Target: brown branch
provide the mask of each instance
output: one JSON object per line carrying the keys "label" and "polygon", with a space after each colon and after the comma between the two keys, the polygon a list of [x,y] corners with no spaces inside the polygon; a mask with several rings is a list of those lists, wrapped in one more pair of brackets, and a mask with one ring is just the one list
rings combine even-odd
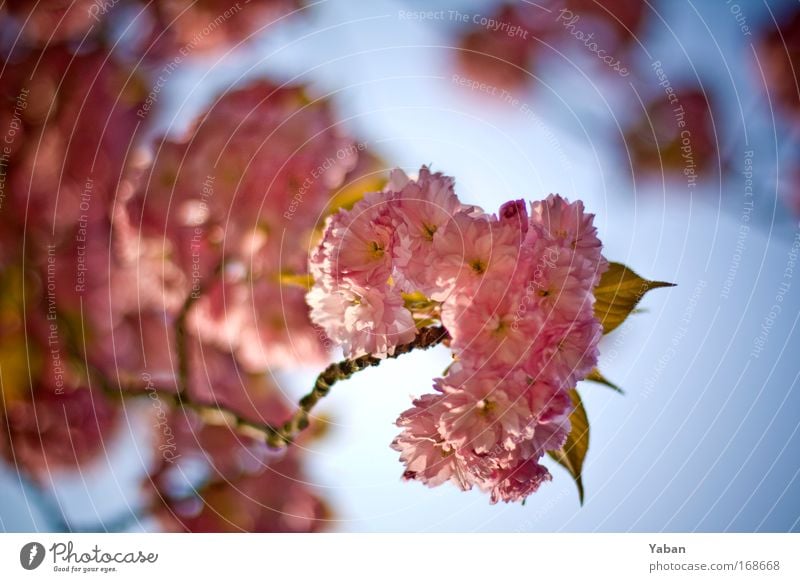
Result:
{"label": "brown branch", "polygon": [[[188,335],[186,327],[186,322],[189,312],[196,302],[207,290],[209,283],[207,279],[197,290],[192,290],[186,298],[179,311],[176,317],[175,326],[176,355],[178,371],[177,383],[178,389],[178,397],[181,399],[188,397],[189,370],[188,345]],[[212,275],[209,279],[213,280],[223,272],[226,257],[223,257],[213,270]]]}
{"label": "brown branch", "polygon": [[185,398],[188,394],[188,378],[189,374],[188,351],[188,347],[186,327],[186,321],[188,313],[198,298],[196,294],[190,294],[182,306],[175,320],[175,338],[177,365],[177,384],[178,390],[177,394],[179,398]]}
{"label": "brown branch", "polygon": [[196,402],[188,393],[181,395],[176,392],[166,392],[153,386],[131,385],[122,385],[116,390],[105,383],[100,383],[105,393],[112,396],[121,398],[150,396],[154,392],[158,398],[167,400],[175,409],[187,409],[196,412],[202,421],[207,424],[230,427],[243,434],[259,439],[263,439],[268,442],[278,434],[280,430],[264,422],[255,422],[246,418],[221,404]]}
{"label": "brown branch", "polygon": [[[291,418],[278,429],[275,434],[267,437],[267,444],[278,447],[289,445],[297,435],[309,425],[309,414],[320,399],[327,395],[331,388],[336,382],[349,378],[357,372],[371,366],[378,366],[384,360],[371,355],[365,355],[351,360],[346,360],[329,365],[317,378],[313,388],[310,392],[300,399],[298,408]],[[394,358],[417,349],[428,349],[450,338],[447,330],[442,326],[422,328],[412,342],[396,346],[394,353],[386,357]]]}
{"label": "brown branch", "polygon": [[[173,393],[163,392],[151,386],[121,386],[115,390],[109,385],[102,383],[105,392],[117,397],[140,397],[155,392],[158,397],[168,398],[174,407],[194,410],[205,423],[231,427],[241,433],[263,441],[275,448],[283,448],[290,445],[294,440],[309,424],[309,415],[314,406],[327,394],[336,382],[349,378],[359,371],[369,367],[378,365],[384,360],[371,355],[365,355],[351,360],[345,360],[329,365],[317,378],[311,391],[300,399],[298,408],[289,420],[279,427],[263,422],[254,422],[219,404],[205,404],[194,401],[189,393]],[[421,328],[414,341],[396,346],[394,353],[386,358],[396,358],[417,349],[427,349],[449,339],[449,334],[443,326]]]}

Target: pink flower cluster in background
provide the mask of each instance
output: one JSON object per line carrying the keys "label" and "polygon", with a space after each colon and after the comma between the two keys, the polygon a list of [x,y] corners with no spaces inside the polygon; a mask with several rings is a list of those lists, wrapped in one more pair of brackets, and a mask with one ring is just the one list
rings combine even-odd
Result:
{"label": "pink flower cluster in background", "polygon": [[440,322],[448,330],[454,361],[444,376],[434,381],[435,393],[422,396],[396,422],[404,431],[392,442],[406,468],[404,477],[435,486],[451,480],[464,491],[475,486],[490,493],[493,502],[523,500],[551,476],[539,461],[546,451],[560,449],[569,435],[572,406],[569,391],[595,367],[602,327],[594,315],[594,288],[607,267],[591,214],[585,213],[581,202],[570,203],[556,194],[527,206],[521,199],[504,204],[496,216],[460,202],[454,191],[454,180],[423,167],[415,181],[396,169],[384,191],[368,194],[350,210],[342,210],[328,219],[322,241],[310,257],[310,270],[316,280],[307,297],[314,321],[352,358],[367,354],[386,358],[399,345],[413,341],[420,327]]}
{"label": "pink flower cluster in background", "polygon": [[306,481],[304,450],[298,446],[278,457],[254,437],[235,434],[230,427],[209,427],[199,413],[173,405],[180,378],[176,323],[185,308],[186,392],[195,403],[225,407],[255,423],[281,424],[292,410],[273,374],[298,362],[319,363],[329,360],[323,342],[309,320],[304,286],[283,284],[283,273],[304,278],[308,252],[318,221],[337,194],[379,165],[375,157],[341,128],[329,101],[309,98],[303,87],[256,81],[218,96],[184,134],[161,139],[152,147],[138,143],[136,113],[145,96],[121,83],[130,75],[124,64],[95,51],[73,52],[57,46],[5,64],[0,120],[8,120],[13,151],[0,162],[7,187],[0,202],[4,219],[0,241],[0,458],[44,487],[58,481],[60,475],[106,460],[115,438],[125,427],[131,402],[108,395],[138,395],[152,430],[137,435],[142,446],[153,450],[142,469],[143,514],[156,517],[163,529],[201,531],[317,531],[330,511],[319,493]]}

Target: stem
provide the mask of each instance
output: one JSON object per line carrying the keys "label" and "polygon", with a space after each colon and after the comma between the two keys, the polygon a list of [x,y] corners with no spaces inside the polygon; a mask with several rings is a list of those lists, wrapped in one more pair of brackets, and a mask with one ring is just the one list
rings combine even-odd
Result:
{"label": "stem", "polygon": [[[317,378],[311,391],[300,399],[298,408],[288,421],[278,427],[262,422],[254,422],[220,404],[205,404],[194,401],[187,388],[188,376],[182,370],[187,371],[185,316],[195,299],[187,299],[176,322],[176,330],[179,344],[178,353],[180,379],[177,392],[169,394],[151,387],[136,385],[119,386],[115,388],[102,380],[100,384],[106,394],[116,397],[141,397],[155,391],[158,396],[168,399],[175,408],[183,408],[195,411],[205,423],[231,427],[241,433],[263,441],[275,448],[283,448],[289,446],[301,431],[309,426],[309,414],[318,401],[328,394],[335,382],[349,378],[365,368],[378,365],[384,360],[369,354],[329,365]],[[394,352],[386,358],[396,358],[417,349],[427,349],[449,339],[448,331],[442,326],[421,327],[414,341],[396,346]]]}
{"label": "stem", "polygon": [[188,382],[189,370],[187,341],[186,320],[189,311],[198,297],[191,293],[179,311],[175,322],[176,354],[178,371],[177,378],[177,384],[178,390],[177,394],[179,398],[188,398]]}
{"label": "stem", "polygon": [[121,386],[117,390],[104,383],[100,383],[105,393],[112,396],[124,398],[149,396],[153,392],[160,398],[168,400],[175,409],[187,409],[196,412],[202,421],[206,424],[231,427],[238,432],[268,442],[279,434],[279,430],[268,423],[252,421],[220,404],[206,404],[194,401],[188,394],[182,396],[178,393],[170,393],[159,390],[153,387],[133,386]]}
{"label": "stem", "polygon": [[[267,443],[272,446],[280,447],[289,445],[299,433],[309,425],[309,414],[320,399],[327,395],[333,385],[340,380],[347,379],[359,371],[371,366],[378,366],[383,360],[371,355],[366,355],[350,360],[346,360],[329,365],[317,378],[313,388],[310,392],[300,399],[298,408],[291,418],[272,435],[267,435]],[[437,326],[423,328],[412,342],[396,346],[394,353],[386,357],[394,358],[417,349],[428,349],[450,338],[445,327]]]}
{"label": "stem", "polygon": [[[189,366],[186,321],[189,312],[199,298],[207,291],[208,280],[200,286],[200,289],[191,292],[185,300],[178,313],[175,321],[176,355],[178,371],[177,383],[178,389],[177,395],[180,400],[188,399],[188,386]],[[221,274],[225,263],[225,258],[224,256],[213,270],[211,279],[213,279]]]}
{"label": "stem", "polygon": [[[337,382],[351,377],[357,372],[369,367],[378,365],[384,360],[371,355],[365,355],[360,357],[331,364],[318,376],[311,391],[300,399],[298,408],[289,420],[279,427],[263,422],[254,422],[220,404],[204,404],[193,400],[188,392],[184,394],[163,392],[152,387],[137,385],[120,386],[116,388],[105,382],[100,381],[103,391],[108,395],[119,398],[148,396],[154,391],[161,398],[168,399],[175,408],[183,408],[195,411],[206,424],[225,426],[231,427],[241,433],[263,441],[275,448],[283,448],[290,445],[301,431],[309,426],[309,415],[314,406],[329,393],[331,387]],[[449,339],[449,334],[443,326],[421,328],[414,341],[396,346],[394,353],[386,358],[396,358],[417,349],[427,349]]]}

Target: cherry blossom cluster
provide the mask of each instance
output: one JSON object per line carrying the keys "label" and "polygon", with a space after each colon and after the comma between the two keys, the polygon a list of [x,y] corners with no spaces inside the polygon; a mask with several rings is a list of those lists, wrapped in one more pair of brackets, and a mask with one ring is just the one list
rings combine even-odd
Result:
{"label": "cherry blossom cluster", "polygon": [[[152,445],[154,463],[142,477],[143,508],[166,530],[219,531],[315,531],[322,528],[329,508],[307,484],[304,449],[298,446],[278,456],[252,434],[232,433],[231,427],[207,426],[208,417],[186,403],[223,408],[258,425],[279,425],[293,410],[271,373],[298,360],[326,362],[328,357],[319,334],[309,322],[304,286],[281,282],[284,272],[304,280],[309,244],[319,218],[339,190],[371,171],[375,159],[341,130],[329,101],[309,98],[303,87],[255,81],[220,95],[181,136],[177,132],[151,146],[137,141],[138,110],[146,96],[126,93],[122,82],[131,75],[125,64],[97,49],[74,52],[70,46],[55,46],[4,61],[0,120],[10,153],[0,157],[3,226],[0,236],[0,458],[45,487],[53,482],[53,475],[104,461],[110,442],[124,429],[130,403],[118,397],[140,398],[150,431],[139,436],[143,447]],[[176,405],[174,395],[184,387],[184,402]]]}
{"label": "cherry blossom cluster", "polygon": [[384,191],[368,194],[349,210],[342,210],[328,218],[322,241],[310,256],[310,269],[315,281],[307,296],[313,321],[342,346],[348,359],[368,354],[381,358],[392,355],[396,347],[413,341],[421,327],[440,323],[447,331],[454,360],[443,377],[434,380],[434,393],[417,398],[396,422],[403,432],[392,442],[406,468],[403,476],[433,487],[450,480],[465,491],[475,486],[490,493],[492,502],[522,500],[552,477],[540,461],[546,451],[562,448],[569,433],[572,404],[569,391],[595,367],[602,327],[594,315],[594,288],[607,267],[591,214],[585,213],[582,202],[571,203],[556,194],[529,206],[521,200],[506,202],[495,215],[461,203],[455,193],[453,179],[423,167],[415,181],[396,169]]}

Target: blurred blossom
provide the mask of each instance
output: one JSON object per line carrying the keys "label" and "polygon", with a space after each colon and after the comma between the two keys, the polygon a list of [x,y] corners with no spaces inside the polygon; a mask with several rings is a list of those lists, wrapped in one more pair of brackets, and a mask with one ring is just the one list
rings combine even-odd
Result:
{"label": "blurred blossom", "polygon": [[306,532],[319,531],[330,516],[330,510],[308,484],[302,466],[302,445],[277,453],[269,451],[264,444],[236,433],[224,426],[207,426],[191,414],[177,411],[170,420],[174,433],[175,449],[180,456],[174,463],[169,455],[146,484],[145,494],[162,526],[167,531],[217,532],[221,531],[286,532]]}
{"label": "blurred blossom", "polygon": [[7,11],[11,21],[4,23],[19,31],[27,41],[35,44],[44,45],[80,38],[98,24],[102,5],[111,4],[112,0],[8,0],[0,8],[0,19],[4,16],[2,11]]}
{"label": "blurred blossom", "polygon": [[80,43],[86,40],[104,42],[125,29],[126,46],[114,47],[133,56],[141,57],[152,63],[179,55],[186,58],[191,53],[201,53],[234,45],[266,30],[300,7],[298,0],[241,0],[235,3],[228,0],[86,0],[10,0],[0,6],[0,32],[9,43],[19,46],[18,35],[31,46],[51,46],[61,43]]}
{"label": "blurred blossom", "polygon": [[[143,4],[106,2],[13,2],[2,6],[0,32],[6,40],[21,31],[21,41],[3,55],[0,89],[0,128],[3,132],[0,249],[0,373],[2,377],[2,454],[9,463],[45,484],[52,470],[78,470],[101,455],[124,402],[107,395],[128,391],[152,402],[152,432],[141,436],[142,447],[152,443],[158,464],[152,477],[161,486],[163,475],[177,459],[198,461],[210,505],[206,512],[187,514],[185,503],[164,487],[165,502],[187,525],[164,519],[163,526],[199,530],[232,529],[303,531],[318,530],[328,508],[302,483],[303,455],[299,448],[278,458],[254,439],[205,425],[206,416],[174,409],[174,395],[184,381],[194,405],[223,406],[254,423],[280,424],[293,408],[270,379],[273,368],[326,362],[324,333],[311,327],[305,302],[307,253],[325,215],[342,204],[352,204],[363,179],[370,180],[381,164],[363,145],[344,134],[327,100],[311,100],[301,87],[279,87],[263,81],[224,94],[200,115],[184,139],[142,144],[149,122],[142,109],[159,106],[146,100],[149,79],[129,58],[146,55],[149,67],[159,60],[236,43],[298,7],[293,1],[193,2],[166,0]],[[125,40],[133,43],[112,52],[106,45],[119,11],[126,10],[138,32]],[[226,490],[228,478],[240,483]],[[185,379],[179,363],[185,355]]]}
{"label": "blurred blossom", "polygon": [[316,228],[326,212],[333,193],[350,179],[364,147],[344,135],[325,100],[310,101],[299,87],[277,87],[265,82],[260,82],[225,94],[208,109],[181,141],[164,140],[156,147],[152,169],[140,178],[141,184],[129,205],[134,222],[142,224],[142,235],[161,240],[165,259],[174,262],[186,276],[191,292],[200,295],[189,315],[189,327],[206,342],[232,351],[250,372],[297,362],[323,362],[322,335],[313,329],[308,319],[303,287],[282,284],[282,277],[302,278],[306,273],[306,256],[317,234]]}
{"label": "blurred blossom", "polygon": [[506,89],[516,87],[525,83],[534,72],[534,59],[539,49],[536,35],[545,31],[542,27],[547,14],[540,14],[536,8],[514,4],[501,4],[492,17],[496,21],[519,29],[520,33],[511,35],[482,26],[471,25],[464,30],[458,41],[458,65],[465,75]]}
{"label": "blurred blossom", "polygon": [[[778,21],[777,27],[768,27],[760,37],[758,49],[759,61],[766,79],[766,84],[759,83],[764,90],[768,91],[770,99],[775,100],[786,113],[796,117],[800,114],[800,97],[796,80],[797,74],[800,69],[800,10],[795,7],[793,11]],[[755,67],[752,74],[758,76],[762,73]]]}
{"label": "blurred blossom", "polygon": [[27,244],[38,245],[55,235],[55,242],[74,239],[77,230],[91,228],[108,220],[110,207],[125,160],[125,153],[134,137],[137,123],[136,110],[144,96],[141,81],[135,74],[100,50],[76,54],[63,46],[31,52],[20,60],[3,61],[2,110],[0,116],[7,124],[7,142],[11,141],[7,172],[7,191],[2,210],[13,215],[20,229],[27,217],[29,233],[47,235],[40,237],[28,236]]}
{"label": "blurred blossom", "polygon": [[193,51],[207,51],[237,44],[276,25],[281,19],[300,7],[298,0],[242,0],[235,2],[228,0],[155,0],[144,5],[153,21],[151,37],[148,42],[147,56],[162,58],[171,54],[180,54],[184,56]]}
{"label": "blurred blossom", "polygon": [[578,16],[587,30],[594,32],[597,42],[613,50],[621,49],[627,44],[634,43],[641,36],[648,12],[653,10],[647,3],[636,0],[564,0],[552,8],[557,12],[567,12],[561,17],[568,16],[572,18]]}
{"label": "blurred blossom", "polygon": [[100,392],[84,386],[70,386],[59,389],[50,386],[36,385],[28,397],[10,404],[2,421],[3,426],[0,441],[0,449],[7,461],[19,470],[24,470],[41,482],[49,481],[55,472],[76,467],[93,459],[104,451],[106,440],[113,436],[119,413],[118,409]]}
{"label": "blurred blossom", "polygon": [[636,175],[643,174],[645,178],[668,176],[678,177],[690,184],[695,184],[697,179],[709,173],[718,171],[718,141],[712,116],[713,106],[701,88],[692,86],[675,87],[675,100],[671,101],[662,93],[658,93],[646,102],[646,110],[639,110],[625,132],[622,147],[626,148],[625,157],[630,154]]}
{"label": "blurred blossom", "polygon": [[460,22],[466,23],[458,34],[458,65],[463,74],[505,90],[518,88],[540,74],[538,68],[545,59],[565,59],[558,52],[568,56],[578,50],[585,50],[597,55],[599,64],[608,64],[593,69],[602,75],[612,71],[624,71],[628,47],[641,33],[645,21],[647,5],[636,0],[607,1],[585,0],[555,0],[542,3],[500,2],[490,14],[470,13],[461,16]]}

